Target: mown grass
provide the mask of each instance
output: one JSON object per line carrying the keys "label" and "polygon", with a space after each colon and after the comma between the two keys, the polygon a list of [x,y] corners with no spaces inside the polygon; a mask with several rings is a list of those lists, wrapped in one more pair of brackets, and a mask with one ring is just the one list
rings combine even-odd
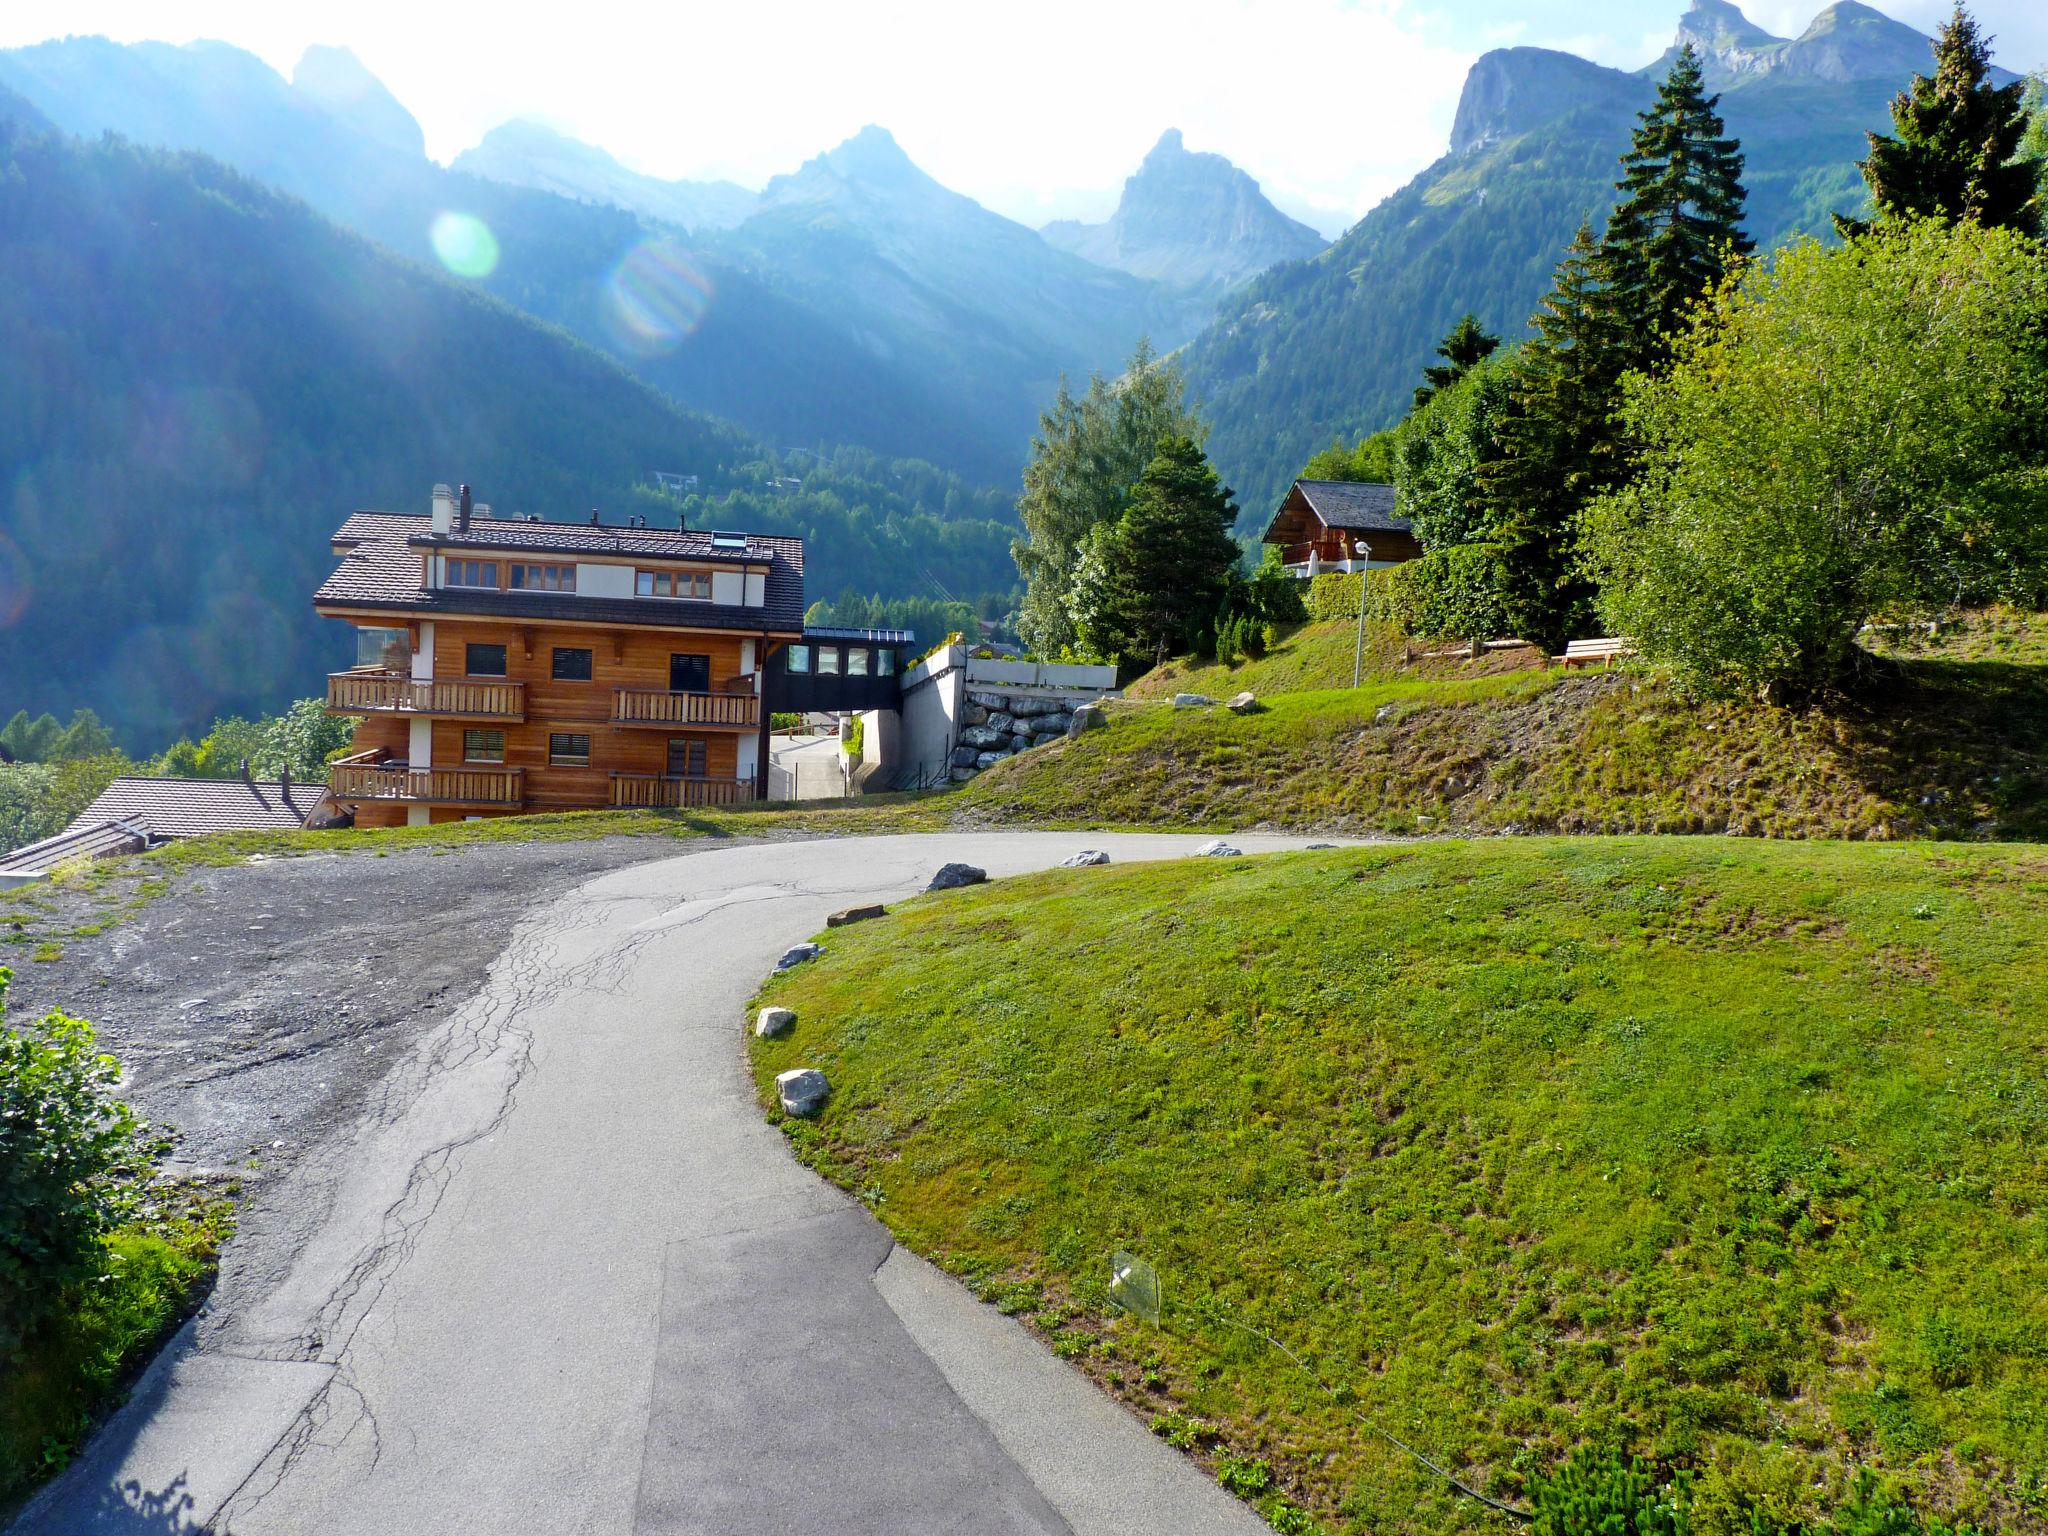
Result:
{"label": "mown grass", "polygon": [[1440,647],[1409,641],[1390,626],[1368,623],[1361,642],[1354,620],[1305,624],[1292,630],[1262,657],[1228,664],[1191,657],[1173,659],[1134,681],[1124,692],[1135,699],[1169,699],[1178,691],[1202,693],[1221,699],[1246,689],[1261,695],[1325,691],[1352,686],[1355,665],[1364,678],[1382,681],[1398,677],[1467,677],[1477,674],[1531,668],[1541,654],[1529,648],[1491,652],[1478,662],[1434,653]]}
{"label": "mown grass", "polygon": [[168,1185],[155,1193],[145,1212],[106,1238],[104,1271],[96,1283],[76,1288],[55,1316],[28,1338],[17,1356],[0,1361],[0,1518],[36,1485],[68,1463],[94,1424],[119,1402],[128,1383],[190,1312],[212,1279],[218,1250],[233,1225],[230,1203],[201,1187]]}
{"label": "mown grass", "polygon": [[[1921,1510],[2019,1530],[2048,1525],[2048,972],[2048,857],[2025,846],[1798,845],[1664,838],[1436,842],[1267,858],[1060,872],[917,900],[881,921],[831,932],[823,959],[772,980],[762,997],[797,1010],[792,1037],[751,1047],[765,1106],[777,1070],[822,1066],[834,1091],[818,1122],[785,1124],[799,1156],[869,1202],[902,1239],[997,1299],[1213,1466],[1268,1464],[1278,1490],[1333,1530],[1451,1532],[1498,1522],[1367,1429],[1385,1429],[1496,1497],[1521,1500],[1534,1473],[1583,1442],[1619,1445],[1696,1473],[1696,1530],[1781,1529],[1837,1505],[1860,1467],[1875,1468]],[[1115,1313],[1107,1301],[1109,1254],[1124,1248],[1158,1266],[1168,1305],[1157,1331]],[[1334,1397],[1249,1329],[1282,1341],[1336,1390]]]}
{"label": "mown grass", "polygon": [[1643,832],[1880,839],[1913,837],[2033,839],[2048,836],[2048,665],[1948,659],[1902,659],[1858,696],[1806,709],[1686,700],[1659,679],[1627,673],[1564,673],[1435,660],[1425,668],[1383,667],[1360,688],[1262,695],[1263,710],[1246,716],[1134,701],[1112,711],[1110,727],[1015,758],[981,775],[959,795],[960,810],[993,821],[1049,824],[1253,826],[1402,833],[1456,831]]}

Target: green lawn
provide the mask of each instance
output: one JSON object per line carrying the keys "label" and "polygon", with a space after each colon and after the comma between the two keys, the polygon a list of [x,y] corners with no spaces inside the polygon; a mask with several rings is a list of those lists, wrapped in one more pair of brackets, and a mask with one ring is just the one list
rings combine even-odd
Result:
{"label": "green lawn", "polygon": [[[823,959],[771,981],[762,996],[798,1012],[790,1040],[752,1045],[765,1106],[777,1070],[820,1065],[835,1087],[820,1121],[786,1125],[798,1154],[871,1204],[900,1237],[1014,1311],[1241,1489],[1303,1506],[1329,1531],[1464,1531],[1500,1524],[1366,1428],[1387,1430],[1476,1486],[1513,1502],[1573,1445],[1616,1444],[1696,1472],[1699,1531],[1741,1533],[1837,1507],[1856,1467],[1875,1467],[1923,1510],[2024,1530],[2048,1519],[2048,855],[2018,846],[1785,844],[1670,838],[1450,842],[1048,874],[914,901],[884,920],[831,932]],[[1158,1267],[1168,1305],[1158,1331],[1115,1314],[1106,1297],[1110,1253],[1123,1248]],[[1251,1330],[1283,1342],[1336,1389],[1334,1397]]]}

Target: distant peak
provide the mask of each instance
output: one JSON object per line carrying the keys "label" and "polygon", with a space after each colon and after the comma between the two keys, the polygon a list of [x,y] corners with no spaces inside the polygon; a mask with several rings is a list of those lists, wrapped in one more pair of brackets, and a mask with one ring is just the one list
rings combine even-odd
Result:
{"label": "distant peak", "polygon": [[1185,153],[1182,131],[1177,128],[1169,128],[1162,135],[1146,157],[1146,160],[1161,159]]}
{"label": "distant peak", "polygon": [[1756,49],[1784,41],[1763,28],[1754,24],[1732,0],[1692,0],[1692,4],[1680,21],[1678,31],[1679,44],[1692,39],[1710,53],[1719,53],[1729,49]]}
{"label": "distant peak", "polygon": [[869,124],[826,154],[824,158],[836,174],[850,179],[891,180],[918,174],[917,169],[888,130],[878,125]]}
{"label": "distant peak", "polygon": [[373,140],[413,158],[424,158],[424,137],[416,120],[346,46],[316,45],[307,46],[294,69],[291,81],[294,89]]}

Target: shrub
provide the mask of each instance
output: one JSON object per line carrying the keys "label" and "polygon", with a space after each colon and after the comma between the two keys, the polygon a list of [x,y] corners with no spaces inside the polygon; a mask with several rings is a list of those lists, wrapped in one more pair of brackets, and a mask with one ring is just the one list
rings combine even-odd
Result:
{"label": "shrub", "polygon": [[30,1329],[56,1309],[64,1288],[94,1276],[103,1260],[103,1240],[135,1207],[139,1184],[157,1150],[127,1105],[111,1097],[120,1069],[113,1057],[95,1052],[92,1025],[55,1011],[27,1030],[5,1027],[5,989],[13,973],[0,966],[0,1358],[11,1353]]}
{"label": "shrub", "polygon": [[1905,618],[1961,603],[2035,592],[2048,568],[2048,430],[2038,406],[2048,385],[2048,264],[2025,236],[1968,225],[1921,224],[1828,250],[1810,241],[1783,249],[1716,293],[1699,325],[1679,342],[1668,377],[1630,376],[1622,417],[1645,449],[1640,479],[1588,508],[1584,533],[1604,620],[1700,692],[1800,694],[1834,682],[1855,660],[1858,628],[1872,617]]}
{"label": "shrub", "polygon": [[1533,1536],[1686,1536],[1691,1528],[1687,1507],[1687,1487],[1683,1479],[1667,1487],[1659,1484],[1651,1470],[1638,1460],[1624,1459],[1618,1452],[1581,1449],[1553,1473],[1532,1480]]}

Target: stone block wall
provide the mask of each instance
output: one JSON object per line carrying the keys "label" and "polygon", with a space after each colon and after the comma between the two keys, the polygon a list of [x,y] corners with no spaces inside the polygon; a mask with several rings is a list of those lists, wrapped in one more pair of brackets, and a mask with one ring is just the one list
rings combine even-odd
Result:
{"label": "stone block wall", "polygon": [[970,686],[962,711],[958,743],[951,757],[951,778],[962,783],[1006,758],[1067,734],[1075,707],[1100,695],[1093,692],[1069,694],[1038,690],[1010,692]]}

